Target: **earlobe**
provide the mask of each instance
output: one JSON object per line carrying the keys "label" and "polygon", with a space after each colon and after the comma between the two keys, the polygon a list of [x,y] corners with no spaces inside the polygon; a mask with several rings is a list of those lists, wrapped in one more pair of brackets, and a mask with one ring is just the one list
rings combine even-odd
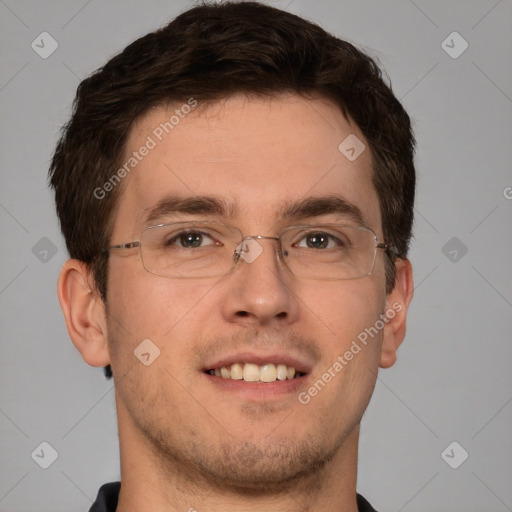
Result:
{"label": "earlobe", "polygon": [[380,368],[389,368],[396,362],[396,353],[405,336],[406,330],[406,321],[409,304],[413,296],[414,285],[413,281],[412,268],[410,261],[406,259],[398,259],[396,262],[396,274],[395,285],[392,291],[387,295],[386,304],[386,315],[388,320],[384,329],[383,341],[380,364]]}
{"label": "earlobe", "polygon": [[110,364],[110,358],[108,350],[106,322],[104,305],[96,290],[93,280],[88,267],[85,263],[75,259],[70,259],[62,267],[58,282],[58,297],[65,319],[69,335],[75,346],[80,353],[85,362],[92,366],[102,367]]}

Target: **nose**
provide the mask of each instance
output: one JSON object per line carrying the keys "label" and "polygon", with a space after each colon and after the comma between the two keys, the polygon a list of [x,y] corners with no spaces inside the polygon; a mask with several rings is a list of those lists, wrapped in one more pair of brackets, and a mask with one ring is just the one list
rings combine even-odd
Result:
{"label": "nose", "polygon": [[281,257],[281,246],[278,238],[272,237],[255,236],[246,238],[237,249],[238,261],[234,269],[226,278],[226,290],[221,307],[222,313],[226,321],[248,326],[267,326],[276,327],[296,321],[299,313],[299,303],[293,289],[295,279],[284,263]]}

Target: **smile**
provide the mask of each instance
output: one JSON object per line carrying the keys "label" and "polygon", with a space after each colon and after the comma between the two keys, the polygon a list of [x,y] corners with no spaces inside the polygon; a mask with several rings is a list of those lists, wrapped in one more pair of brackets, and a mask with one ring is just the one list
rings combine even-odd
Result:
{"label": "smile", "polygon": [[256,382],[269,383],[279,381],[292,380],[300,377],[305,374],[297,372],[295,368],[284,364],[280,364],[268,363],[261,365],[250,363],[235,363],[228,366],[206,370],[208,374],[225,379],[234,380],[243,380],[246,382]]}

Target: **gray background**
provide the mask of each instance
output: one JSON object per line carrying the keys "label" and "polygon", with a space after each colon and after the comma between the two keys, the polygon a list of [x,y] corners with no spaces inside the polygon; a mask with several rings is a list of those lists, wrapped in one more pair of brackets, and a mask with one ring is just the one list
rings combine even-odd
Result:
{"label": "gray background", "polygon": [[[416,290],[409,317],[408,333],[395,367],[380,372],[375,393],[362,425],[358,489],[381,511],[512,511],[512,346],[510,336],[512,324],[512,199],[512,4],[511,0],[451,1],[324,1],[285,0],[272,3],[316,21],[334,33],[364,47],[379,59],[391,77],[394,90],[412,116],[418,140],[417,166],[419,179],[414,242],[411,257],[415,270]],[[47,167],[61,125],[66,121],[78,82],[134,39],[158,27],[192,4],[186,1],[28,1],[0,0],[0,43],[2,51],[0,75],[1,164],[0,210],[1,242],[0,307],[1,328],[0,419],[0,511],[87,511],[101,483],[119,479],[118,445],[112,384],[103,378],[102,371],[85,365],[69,340],[56,296],[56,280],[66,254],[46,182]],[[470,456],[458,469],[452,469],[440,455],[455,440]],[[45,440],[59,453],[54,463],[45,471],[30,455]],[[46,30],[60,45],[53,54],[44,60],[30,46]],[[440,44],[456,30],[470,46],[459,58],[452,58]],[[461,447],[447,452],[452,465],[460,461]],[[460,52],[462,40],[447,39],[450,52]]]}

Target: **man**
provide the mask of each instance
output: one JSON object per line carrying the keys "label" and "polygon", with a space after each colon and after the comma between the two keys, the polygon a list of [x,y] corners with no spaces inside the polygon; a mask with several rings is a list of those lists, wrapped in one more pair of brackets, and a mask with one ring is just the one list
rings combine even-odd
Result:
{"label": "man", "polygon": [[411,265],[406,257],[411,233],[415,178],[413,160],[414,140],[407,114],[383,80],[376,64],[358,49],[297,16],[257,3],[226,3],[193,7],[162,29],[137,40],[79,86],[73,114],[56,149],[50,172],[61,226],[71,258],[63,267],[57,289],[71,339],[88,365],[105,367],[107,377],[114,377],[121,457],[121,482],[102,486],[92,512],[180,511],[370,511],[374,509],[356,491],[359,424],[370,399],[379,367],[390,368],[405,334],[406,315],[413,288]]}

